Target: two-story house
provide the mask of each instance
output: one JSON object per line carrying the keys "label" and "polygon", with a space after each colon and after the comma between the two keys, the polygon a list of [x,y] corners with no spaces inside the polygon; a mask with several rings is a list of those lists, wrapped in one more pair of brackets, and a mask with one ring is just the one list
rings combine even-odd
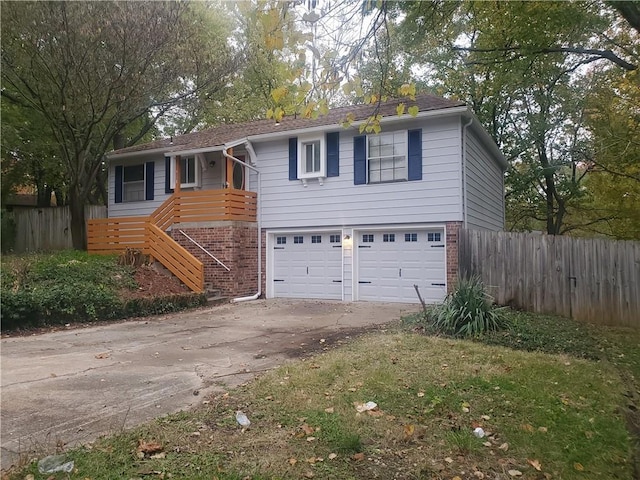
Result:
{"label": "two-story house", "polygon": [[[117,252],[129,247],[140,248],[169,269],[194,291],[202,291],[207,283],[231,297],[280,297],[358,301],[418,302],[414,284],[428,302],[441,301],[454,284],[458,272],[457,259],[458,232],[462,228],[501,230],[504,226],[503,174],[507,161],[465,104],[424,94],[405,104],[419,106],[418,116],[396,115],[397,100],[385,103],[337,108],[315,119],[286,117],[279,122],[264,120],[218,127],[115,151],[109,155],[109,219],[89,221],[89,250],[95,252]],[[362,134],[357,127],[376,110],[382,117],[380,134]],[[349,112],[356,117],[350,128],[341,126]]]}

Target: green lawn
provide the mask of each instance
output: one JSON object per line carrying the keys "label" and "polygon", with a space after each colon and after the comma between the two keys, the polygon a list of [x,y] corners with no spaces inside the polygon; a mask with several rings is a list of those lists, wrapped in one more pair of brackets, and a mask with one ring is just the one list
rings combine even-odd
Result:
{"label": "green lawn", "polygon": [[[640,331],[587,328],[561,318],[511,312],[512,330],[472,341],[425,335],[410,323],[358,338],[346,346],[273,370],[247,385],[211,399],[195,411],[168,416],[154,422],[67,453],[76,463],[70,479],[182,478],[187,479],[276,479],[280,478],[353,479],[373,478],[438,479],[519,478],[542,479],[633,479],[633,451],[637,447],[626,428],[625,407],[638,374]],[[47,478],[33,464],[10,478]],[[236,423],[235,411],[243,410],[253,423],[245,430]],[[359,413],[356,408],[369,400],[378,404],[377,409]],[[472,433],[479,426],[487,433],[480,439]],[[68,478],[65,473],[52,478]]]}

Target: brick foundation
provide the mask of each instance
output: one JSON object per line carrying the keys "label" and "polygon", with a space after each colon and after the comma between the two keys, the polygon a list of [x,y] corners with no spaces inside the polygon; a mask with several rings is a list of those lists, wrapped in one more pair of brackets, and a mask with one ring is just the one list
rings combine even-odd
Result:
{"label": "brick foundation", "polygon": [[[220,291],[222,295],[230,298],[252,295],[256,293],[257,273],[257,224],[248,222],[219,222],[219,224],[203,227],[182,227],[176,224],[171,233],[172,238],[203,263],[205,275],[205,283]],[[230,268],[229,272],[178,231],[181,230]]]}
{"label": "brick foundation", "polygon": [[462,222],[448,222],[446,225],[446,258],[447,280],[447,293],[451,293],[457,284],[459,272],[458,254],[459,236],[460,229],[462,228]]}

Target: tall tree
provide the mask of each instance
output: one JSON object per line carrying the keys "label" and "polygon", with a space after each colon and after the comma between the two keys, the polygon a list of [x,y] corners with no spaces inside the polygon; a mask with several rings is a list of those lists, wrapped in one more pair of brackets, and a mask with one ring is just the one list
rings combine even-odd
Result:
{"label": "tall tree", "polygon": [[[224,18],[208,5],[183,2],[4,2],[2,12],[2,95],[16,104],[40,112],[48,130],[55,139],[67,180],[72,222],[71,229],[74,248],[85,247],[84,206],[102,166],[105,154],[114,143],[123,146],[133,144],[151,130],[159,119],[172,109],[185,107],[197,99],[197,94],[219,90],[234,68]],[[139,121],[136,131],[126,129]]]}

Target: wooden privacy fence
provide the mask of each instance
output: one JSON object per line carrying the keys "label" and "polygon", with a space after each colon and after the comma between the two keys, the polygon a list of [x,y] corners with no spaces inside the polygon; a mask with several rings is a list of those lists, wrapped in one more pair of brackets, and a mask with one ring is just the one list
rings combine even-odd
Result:
{"label": "wooden privacy fence", "polygon": [[529,311],[562,315],[586,322],[604,325],[629,326],[640,328],[640,242],[577,238],[535,234],[461,230],[459,252],[459,262],[461,275],[476,274],[480,276],[498,304],[509,305]]}
{"label": "wooden privacy fence", "polygon": [[[14,251],[18,253],[37,251],[61,250],[73,248],[71,233],[71,212],[68,206],[62,207],[36,208],[16,208],[13,213],[16,226],[16,233]],[[85,220],[107,217],[107,206],[87,205],[85,209]]]}

